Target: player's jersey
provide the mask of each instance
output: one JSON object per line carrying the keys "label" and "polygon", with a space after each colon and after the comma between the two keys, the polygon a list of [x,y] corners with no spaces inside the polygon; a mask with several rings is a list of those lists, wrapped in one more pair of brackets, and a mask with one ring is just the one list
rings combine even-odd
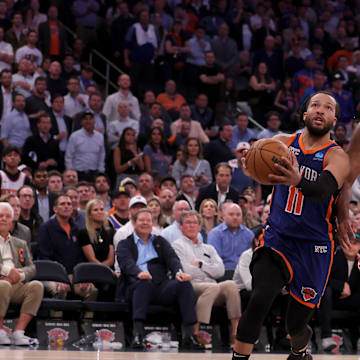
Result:
{"label": "player's jersey", "polygon": [[25,184],[26,176],[26,174],[22,172],[18,172],[20,173],[15,181],[11,180],[5,171],[1,170],[0,169],[1,183],[1,195],[10,194],[16,194],[19,189]]}
{"label": "player's jersey", "polygon": [[[311,199],[304,196],[299,189],[293,186],[279,185],[274,187],[269,218],[268,218],[264,236],[266,238],[266,230],[270,228],[274,231],[278,232],[287,237],[291,237],[299,239],[316,240],[317,243],[323,241],[329,241],[332,237],[332,210],[336,194],[330,196],[326,201],[320,202],[316,202]],[[295,154],[304,178],[310,181],[316,181],[323,170],[325,166],[326,158],[330,149],[338,146],[334,141],[330,141],[326,144],[316,149],[310,150],[305,150],[302,141],[302,134],[295,134],[290,140],[287,145]]]}

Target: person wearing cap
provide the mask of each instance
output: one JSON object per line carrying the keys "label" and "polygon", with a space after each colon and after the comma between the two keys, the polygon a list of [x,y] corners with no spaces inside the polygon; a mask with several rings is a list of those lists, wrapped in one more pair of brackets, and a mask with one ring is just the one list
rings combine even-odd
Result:
{"label": "person wearing cap", "polygon": [[177,183],[173,176],[166,176],[164,177],[162,177],[160,181],[160,191],[164,189],[168,189],[172,191],[176,196],[178,192],[177,185]]}
{"label": "person wearing cap", "polygon": [[305,67],[294,75],[294,84],[293,86],[294,90],[297,94],[297,99],[300,100],[304,91],[308,88],[310,88],[314,86],[314,77],[316,72],[316,61],[314,55],[308,55],[305,59]]}
{"label": "person wearing cap", "polygon": [[[128,238],[134,231],[133,220],[136,213],[141,209],[147,207],[147,201],[144,197],[140,195],[136,195],[130,199],[129,206],[129,211],[130,219],[127,223],[117,230],[114,236],[113,243],[114,241],[114,249],[117,250],[119,242]],[[115,272],[120,273],[120,268],[116,257],[115,259]],[[152,233],[156,235],[160,235],[160,231],[154,227]]]}
{"label": "person wearing cap", "polygon": [[129,210],[130,192],[123,186],[119,186],[118,190],[113,194],[112,199],[112,204],[114,211],[111,215],[108,216],[108,220],[116,232],[119,229],[129,221]]}
{"label": "person wearing cap", "polygon": [[229,161],[228,164],[233,168],[232,179],[230,184],[234,188],[242,195],[243,190],[250,186],[254,187],[256,192],[256,196],[257,202],[261,200],[261,185],[251,178],[245,175],[242,169],[242,164],[241,159],[244,155],[244,152],[250,149],[250,144],[247,142],[239,142],[236,147],[235,154],[237,158]]}
{"label": "person wearing cap", "polygon": [[339,104],[341,109],[340,118],[337,120],[341,123],[344,123],[349,130],[350,130],[353,118],[355,114],[354,101],[351,92],[343,89],[345,80],[343,74],[339,71],[334,73],[331,77],[331,91],[330,91],[332,95]]}
{"label": "person wearing cap", "polygon": [[127,177],[120,182],[120,186],[122,186],[126,188],[129,192],[130,194],[130,198],[136,195],[137,189],[137,184],[135,180],[129,177]]}
{"label": "person wearing cap", "polygon": [[65,155],[65,159],[66,169],[75,169],[78,173],[79,180],[93,181],[97,172],[105,172],[105,155],[104,136],[94,129],[95,121],[93,114],[90,112],[85,112],[81,121],[82,128],[72,133],[69,139]]}
{"label": "person wearing cap", "polygon": [[2,160],[5,165],[4,170],[0,170],[0,186],[1,196],[10,193],[16,193],[24,185],[31,185],[31,182],[27,176],[23,172],[18,169],[21,159],[21,155],[19,149],[13,146],[8,146],[3,153]]}

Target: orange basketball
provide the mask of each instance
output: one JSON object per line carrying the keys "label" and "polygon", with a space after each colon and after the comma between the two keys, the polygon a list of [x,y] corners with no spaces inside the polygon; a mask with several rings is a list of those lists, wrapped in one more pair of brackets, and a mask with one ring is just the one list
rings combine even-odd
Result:
{"label": "orange basketball", "polygon": [[247,169],[253,179],[262,184],[267,185],[271,185],[268,175],[271,174],[277,175],[281,175],[282,173],[274,167],[274,163],[281,163],[281,157],[285,157],[290,159],[290,151],[286,145],[281,141],[269,138],[270,139],[262,139],[254,143],[249,150],[246,156],[245,161]]}

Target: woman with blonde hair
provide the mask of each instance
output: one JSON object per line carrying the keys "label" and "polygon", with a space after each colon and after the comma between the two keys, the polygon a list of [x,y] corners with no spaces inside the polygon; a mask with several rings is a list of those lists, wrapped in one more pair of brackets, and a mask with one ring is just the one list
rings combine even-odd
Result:
{"label": "woman with blonde hair", "polygon": [[86,207],[86,225],[85,229],[80,230],[78,234],[79,243],[86,258],[89,262],[100,263],[108,266],[112,268],[114,264],[114,254],[113,237],[114,233],[108,222],[106,214],[104,209],[104,205],[102,201],[98,199],[94,199],[89,201]]}
{"label": "woman with blonde hair", "polygon": [[203,226],[202,224],[201,234],[203,238],[203,242],[207,244],[207,237],[209,233],[213,228],[217,226],[219,222],[218,217],[218,208],[217,204],[213,199],[207,198],[202,201],[200,207],[199,211],[201,216],[202,216]]}

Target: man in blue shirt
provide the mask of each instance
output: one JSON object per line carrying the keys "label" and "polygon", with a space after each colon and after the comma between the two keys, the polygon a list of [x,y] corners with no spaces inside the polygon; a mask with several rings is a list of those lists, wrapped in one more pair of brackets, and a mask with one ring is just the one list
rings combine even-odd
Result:
{"label": "man in blue shirt", "polygon": [[229,143],[230,148],[235,150],[239,142],[249,142],[250,139],[256,138],[254,131],[248,128],[248,122],[249,124],[248,116],[247,114],[240,112],[237,116],[235,120],[236,125],[233,126],[233,131],[232,138]]}
{"label": "man in blue shirt", "polygon": [[232,280],[234,271],[241,255],[244,251],[251,247],[254,236],[253,232],[249,230],[246,226],[242,225],[242,212],[240,206],[236,203],[226,206],[224,213],[224,222],[211,230],[208,236],[208,244],[213,245],[219,255],[222,259],[225,267],[225,276],[217,281]]}
{"label": "man in blue shirt", "polygon": [[[132,344],[132,348],[144,349],[144,322],[146,318],[149,305],[154,303],[165,306],[178,305],[181,314],[183,325],[183,334],[182,347],[186,349],[205,349],[194,336],[194,325],[197,321],[195,306],[195,296],[191,282],[191,275],[183,273],[180,261],[172,247],[163,237],[152,235],[152,212],[148,209],[141,209],[133,217],[134,233],[125,240],[119,242],[116,253],[121,272],[120,285],[118,289],[117,298],[121,297],[120,291],[124,289],[126,298],[132,303],[132,316],[134,323],[134,336]],[[168,278],[168,271],[172,273],[172,279]]]}

